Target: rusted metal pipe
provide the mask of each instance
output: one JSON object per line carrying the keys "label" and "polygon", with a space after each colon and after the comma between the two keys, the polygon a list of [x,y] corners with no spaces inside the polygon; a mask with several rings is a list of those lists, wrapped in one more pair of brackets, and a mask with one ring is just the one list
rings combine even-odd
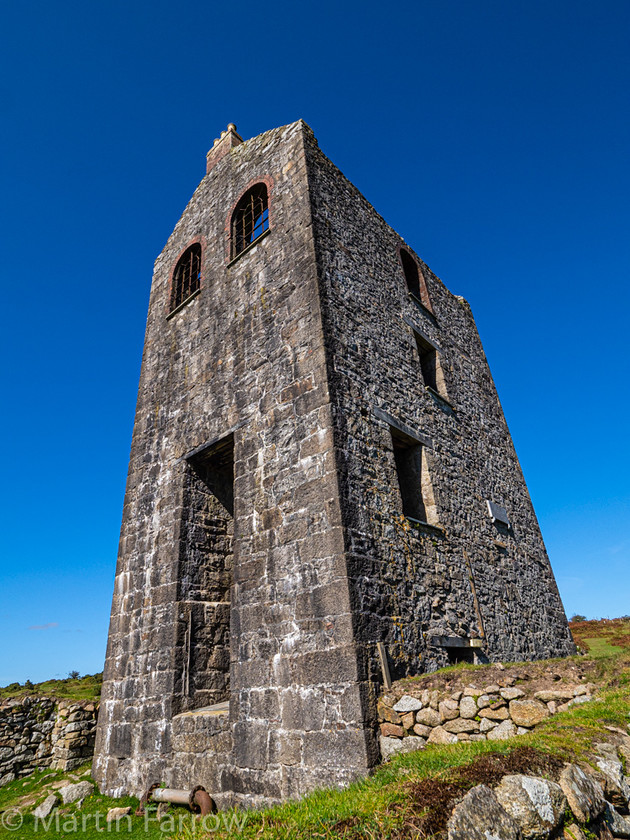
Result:
{"label": "rusted metal pipe", "polygon": [[165,802],[172,804],[187,806],[194,812],[204,816],[216,810],[216,805],[203,786],[198,785],[189,791],[178,789],[161,788],[156,782],[148,790],[140,801],[136,815],[143,815],[146,803],[151,801],[160,803]]}
{"label": "rusted metal pipe", "polygon": [[191,791],[189,803],[190,807],[193,812],[199,812],[202,817],[215,811],[216,811],[216,806],[214,801],[205,790],[202,786],[197,786]]}

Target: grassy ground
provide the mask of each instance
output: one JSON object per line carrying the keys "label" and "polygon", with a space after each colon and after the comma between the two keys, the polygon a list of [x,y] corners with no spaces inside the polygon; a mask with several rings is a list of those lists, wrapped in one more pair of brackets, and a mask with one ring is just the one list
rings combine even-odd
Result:
{"label": "grassy ground", "polygon": [[0,688],[0,699],[29,696],[43,696],[81,700],[99,700],[102,683],[102,673],[89,675],[75,679],[50,680],[35,684],[28,683],[24,684],[14,683]]}
{"label": "grassy ground", "polygon": [[[525,772],[554,777],[564,760],[590,761],[592,744],[611,737],[610,726],[628,730],[630,707],[630,620],[613,622],[583,622],[574,629],[576,640],[588,653],[565,662],[568,667],[583,668],[601,687],[597,700],[574,707],[545,721],[529,734],[503,742],[469,742],[439,746],[395,757],[372,775],[343,790],[321,790],[299,801],[258,812],[240,813],[227,812],[195,824],[185,809],[173,808],[159,826],[152,812],[146,821],[140,816],[120,823],[118,834],[140,838],[176,838],[180,840],[226,840],[240,835],[248,840],[389,840],[437,840],[444,837],[444,827],[454,799],[478,783],[494,784],[504,773]],[[88,840],[96,840],[106,833],[116,834],[115,827],[105,828],[104,818],[108,808],[130,804],[135,810],[137,799],[112,800],[97,794],[88,798],[79,811],[75,805],[62,809],[57,823],[53,820],[47,829],[28,815],[17,832],[0,827],[0,840],[32,840],[51,835],[67,836],[79,834]],[[43,800],[52,783],[63,775],[44,772],[0,788],[0,823],[14,807],[29,815],[35,803],[24,806],[25,799]],[[547,663],[551,671],[557,670],[559,660]],[[87,768],[74,772],[79,777]],[[80,821],[85,816],[85,832]]]}
{"label": "grassy ground", "polygon": [[575,622],[571,624],[572,633],[577,644],[594,658],[617,657],[621,651],[630,649],[630,619],[626,618],[609,619]]}

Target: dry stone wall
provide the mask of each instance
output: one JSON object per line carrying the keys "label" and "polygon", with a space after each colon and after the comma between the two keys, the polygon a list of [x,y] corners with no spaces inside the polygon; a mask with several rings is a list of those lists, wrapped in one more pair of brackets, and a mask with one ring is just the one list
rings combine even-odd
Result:
{"label": "dry stone wall", "polygon": [[454,743],[460,741],[505,740],[514,736],[525,734],[555,713],[567,710],[572,706],[593,700],[594,683],[568,685],[531,692],[525,687],[517,686],[515,676],[506,676],[495,683],[478,686],[472,684],[454,692],[425,689],[399,696],[385,694],[378,703],[381,756],[384,760],[397,753],[420,749],[430,744]]}
{"label": "dry stone wall", "polygon": [[62,770],[71,770],[91,760],[94,750],[98,705],[89,701],[56,700],[51,698],[26,696],[0,702],[0,786],[43,767]]}

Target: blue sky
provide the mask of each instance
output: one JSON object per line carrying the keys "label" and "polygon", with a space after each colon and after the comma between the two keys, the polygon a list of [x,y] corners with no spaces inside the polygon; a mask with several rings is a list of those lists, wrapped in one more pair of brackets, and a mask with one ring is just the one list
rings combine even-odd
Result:
{"label": "blue sky", "polygon": [[204,172],[205,152],[230,121],[245,138],[302,117],[313,127],[322,148],[454,292],[470,300],[531,493],[567,611],[602,617],[630,613],[628,448],[629,170],[630,4],[621,0],[535,0],[525,3],[465,0],[399,2],[219,3],[112,0],[108,2],[3,3],[0,12],[0,163],[3,317],[1,537],[0,684],[102,669],[152,264]]}

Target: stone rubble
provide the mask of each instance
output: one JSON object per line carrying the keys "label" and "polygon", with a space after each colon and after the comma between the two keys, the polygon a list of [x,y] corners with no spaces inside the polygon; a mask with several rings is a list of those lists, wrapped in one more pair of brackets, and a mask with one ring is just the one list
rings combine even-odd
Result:
{"label": "stone rubble", "polygon": [[57,796],[54,794],[50,794],[38,807],[33,810],[32,815],[37,818],[44,819],[48,817],[56,806],[58,802]]}
{"label": "stone rubble", "polygon": [[495,791],[498,801],[520,826],[524,840],[550,837],[562,823],[565,810],[567,806],[567,800],[559,785],[542,778],[519,775],[505,776]]}
{"label": "stone rubble", "polygon": [[[125,807],[117,807],[109,809],[106,816],[106,822],[108,823],[113,822],[117,823],[122,818],[129,817],[132,813],[132,808],[129,806]],[[159,804],[165,804],[164,802]],[[118,825],[117,828],[118,831]]]}
{"label": "stone rubble", "polygon": [[64,804],[68,804],[81,801],[94,792],[94,786],[91,782],[84,781],[74,784],[69,784],[58,790]]}
{"label": "stone rubble", "polygon": [[463,799],[454,809],[448,824],[448,840],[523,840],[523,835],[517,823],[505,810],[499,802],[494,791],[484,785],[479,785],[469,791]]}
{"label": "stone rubble", "polygon": [[[630,839],[630,819],[619,812],[607,798],[606,777],[602,776],[602,784],[575,764],[567,764],[560,774],[559,784],[548,779],[520,774],[505,775],[494,790],[482,784],[470,789],[453,809],[448,824],[448,840],[550,840],[561,837],[565,840],[586,840],[591,837],[600,840]],[[617,750],[625,752],[630,745],[630,736],[622,733],[622,743],[617,745],[607,744],[597,745],[611,764],[619,760]],[[614,793],[620,801],[620,807],[627,812],[630,805],[630,790],[620,786]]]}

